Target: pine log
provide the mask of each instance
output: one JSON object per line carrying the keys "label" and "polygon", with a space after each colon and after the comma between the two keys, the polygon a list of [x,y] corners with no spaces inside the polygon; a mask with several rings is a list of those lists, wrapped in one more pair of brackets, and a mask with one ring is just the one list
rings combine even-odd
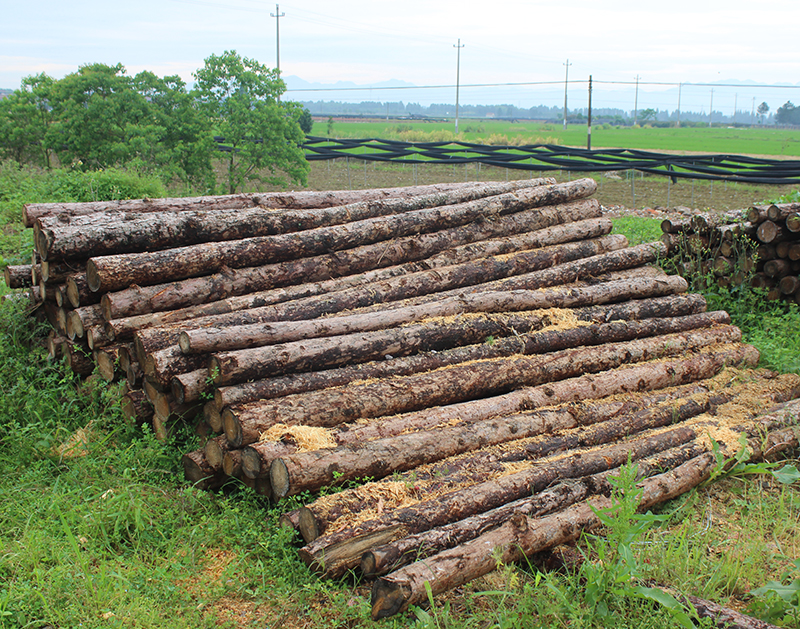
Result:
{"label": "pine log", "polygon": [[260,207],[213,210],[144,213],[138,212],[108,212],[73,218],[62,216],[37,219],[35,245],[43,260],[85,257],[160,250],[208,242],[216,242],[287,233],[335,225],[426,208],[462,203],[545,184],[544,180],[523,180],[518,182],[492,183],[458,188],[454,190],[404,198],[389,198],[331,207],[300,210],[277,210]]}
{"label": "pine log", "polygon": [[[611,487],[608,481],[609,476],[619,476],[620,468],[614,468],[605,472],[561,482],[536,494],[500,506],[494,509],[445,525],[402,538],[364,552],[360,561],[361,572],[367,577],[381,576],[404,566],[473,540],[492,528],[501,525],[517,512],[528,517],[538,517],[570,506],[595,494],[609,494]],[[686,462],[693,451],[686,448],[675,448],[654,456],[645,458],[637,462],[637,470],[639,478],[645,478],[668,468],[673,468]]]}
{"label": "pine log", "polygon": [[76,342],[68,338],[66,345],[69,367],[74,373],[80,376],[88,376],[95,370],[95,364],[92,355],[84,344]]}
{"label": "pine log", "polygon": [[660,225],[663,233],[666,234],[680,234],[688,232],[692,229],[690,219],[668,219],[663,220]]}
{"label": "pine log", "polygon": [[108,335],[106,327],[103,323],[99,323],[84,330],[84,335],[90,348],[94,350],[103,348],[114,343],[114,339]]}
{"label": "pine log", "polygon": [[6,286],[11,289],[24,288],[32,286],[32,265],[7,265],[4,270],[4,278]]}
{"label": "pine log", "polygon": [[778,223],[784,221],[791,214],[800,210],[800,203],[784,203],[780,204],[772,204],[767,207],[767,216],[768,220]]}
{"label": "pine log", "polygon": [[800,277],[792,275],[788,275],[781,278],[779,283],[779,287],[782,294],[787,295],[791,295],[797,292],[800,288]]}
{"label": "pine log", "polygon": [[216,471],[221,470],[222,468],[225,452],[229,450],[229,445],[224,436],[217,436],[208,440],[203,447],[206,460],[211,468]]}
{"label": "pine log", "polygon": [[152,405],[147,399],[143,390],[139,389],[134,389],[126,392],[121,401],[122,411],[128,422],[134,425],[142,425],[146,423],[151,422],[154,412]]}
{"label": "pine log", "polygon": [[773,259],[771,260],[767,260],[764,264],[764,273],[769,277],[778,279],[791,273],[792,269],[791,263],[787,260],[783,259]]}
{"label": "pine log", "polygon": [[[359,426],[355,435],[350,435],[351,443],[361,440],[376,439],[386,435],[400,434],[404,428],[421,430],[458,421],[468,422],[566,402],[573,402],[635,391],[654,390],[711,378],[728,365],[754,366],[758,360],[758,354],[752,346],[739,346],[734,349],[703,353],[696,356],[665,362],[646,363],[596,375],[590,375],[522,390],[487,400],[459,404],[401,416],[397,421],[383,420],[377,423],[378,429],[370,432],[371,424]],[[327,499],[326,506],[308,505],[304,512],[303,537],[309,541],[324,533],[336,518],[363,510],[367,501],[359,490],[349,490],[336,495],[336,499]]]}
{"label": "pine log", "polygon": [[[230,209],[241,209],[259,206],[278,209],[309,209],[338,206],[363,201],[380,200],[390,198],[405,198],[480,185],[479,181],[458,183],[361,190],[281,192],[150,199],[133,199],[90,202],[26,204],[24,208],[25,227],[33,227],[37,219],[47,216],[59,215],[69,217],[90,215],[99,212],[149,212],[212,211]],[[548,178],[546,183],[555,183]]]}
{"label": "pine log", "polygon": [[71,274],[66,281],[66,294],[70,304],[75,308],[99,303],[101,299],[101,294],[92,292],[89,288],[85,272]]}
{"label": "pine log", "polygon": [[[604,497],[597,497],[553,515],[535,519],[523,515],[514,517],[506,523],[462,545],[406,567],[376,581],[372,591],[373,619],[379,619],[406,609],[408,604],[424,603],[429,596],[438,594],[494,570],[497,565],[507,565],[541,550],[575,539],[584,530],[600,523],[595,510],[612,507],[611,501]],[[709,478],[717,462],[713,454],[706,452],[698,455],[673,469],[640,482],[639,510],[644,510],[682,494]],[[758,437],[747,442],[753,445],[754,452],[749,460],[760,460],[763,456]],[[793,434],[792,442],[797,443],[796,433],[779,431],[772,434],[770,441],[784,438],[784,434]]]}
{"label": "pine log", "polygon": [[204,366],[203,368],[175,375],[171,380],[170,387],[173,395],[177,402],[181,404],[200,400],[203,394],[210,389],[208,369]]}
{"label": "pine log", "polygon": [[203,405],[203,414],[204,420],[211,428],[212,432],[217,433],[222,432],[222,421],[220,412],[214,400],[210,400]]}
{"label": "pine log", "polygon": [[[269,378],[217,388],[213,394],[217,409],[222,410],[225,406],[281,397],[292,394],[345,385],[356,380],[364,380],[409,374],[436,369],[462,361],[462,352],[447,350],[422,353],[416,356],[398,357],[396,352],[392,354],[392,358],[365,363],[352,364],[339,368],[316,372],[309,372]],[[639,320],[653,318],[684,316],[704,312],[706,305],[705,299],[699,294],[682,294],[637,300],[632,300],[617,304],[576,309],[574,313],[578,320],[597,323],[621,320]],[[517,332],[525,331],[516,325],[512,328]]]}
{"label": "pine log", "polygon": [[104,322],[101,309],[98,303],[94,305],[85,306],[69,311],[67,318],[67,334],[72,339],[84,337],[86,331],[91,327]]}
{"label": "pine log", "polygon": [[[457,466],[471,469],[485,461],[504,463],[547,456],[554,452],[590,447],[609,442],[650,429],[670,425],[712,410],[742,394],[743,386],[717,393],[693,396],[692,399],[662,404],[620,417],[608,418],[599,412],[577,418],[567,410],[554,413],[529,412],[470,424],[466,426],[444,427],[435,430],[412,433],[365,443],[303,452],[282,456],[272,461],[270,469],[270,481],[276,496],[281,497],[365,477],[377,479],[457,455],[481,449],[470,463],[470,457],[462,457]],[[779,389],[773,382],[769,399],[780,402],[800,396],[800,377],[795,377]],[[578,427],[592,426],[579,432],[569,431],[561,436],[557,432]],[[510,442],[499,455],[491,446]],[[415,471],[416,490],[421,491],[420,481],[425,480]],[[538,440],[526,439],[543,434],[549,435]],[[747,387],[748,393],[761,393],[752,387]],[[438,471],[435,467],[431,474],[437,477]]]}
{"label": "pine log", "polygon": [[[475,483],[465,488],[415,502],[407,506],[387,510],[383,514],[314,539],[299,551],[301,559],[314,570],[328,577],[336,577],[357,566],[364,551],[364,541],[369,540],[374,547],[402,537],[448,524],[539,492],[556,482],[570,478],[580,478],[619,467],[629,461],[635,461],[692,442],[698,435],[698,429],[688,426],[679,426],[662,432],[552,460],[541,461],[521,471],[482,482]],[[697,454],[702,453],[701,446],[695,446]],[[376,534],[384,538],[375,544]]]}
{"label": "pine log", "polygon": [[785,221],[785,225],[788,231],[795,233],[800,232],[800,214],[797,212],[793,212],[786,217]]}
{"label": "pine log", "polygon": [[[116,338],[125,338],[134,330],[167,325],[193,319],[230,314],[227,318],[233,322],[238,318],[236,312],[255,308],[258,312],[303,310],[291,317],[313,318],[320,312],[328,313],[338,310],[350,310],[372,304],[395,301],[412,296],[476,284],[486,280],[528,273],[533,270],[622,248],[628,243],[622,235],[609,235],[603,237],[487,258],[439,268],[435,259],[408,268],[408,273],[378,281],[364,282],[333,292],[326,292],[321,296],[310,296],[290,302],[279,303],[284,298],[288,298],[294,291],[272,290],[167,312],[157,312],[111,321],[109,325]],[[246,318],[252,314],[251,310],[238,316]],[[270,308],[265,304],[279,302]],[[303,294],[306,289],[299,289],[298,293]],[[209,351],[201,348],[197,352]]]}
{"label": "pine log", "polygon": [[758,224],[757,237],[760,242],[767,244],[775,243],[786,238],[787,236],[787,231],[783,226],[768,220]]}
{"label": "pine log", "polygon": [[113,382],[120,373],[118,361],[119,346],[109,346],[93,352],[94,361],[96,362],[98,372],[102,378],[108,382]]}
{"label": "pine log", "polygon": [[[570,349],[532,356],[516,356],[479,361],[465,365],[456,365],[428,373],[418,374],[373,383],[353,384],[347,387],[303,394],[227,408],[222,414],[225,434],[236,447],[254,442],[261,433],[277,423],[330,427],[358,419],[385,416],[434,406],[451,404],[572,377],[582,373],[593,373],[614,368],[626,363],[645,361],[657,356],[663,357],[717,343],[736,342],[741,338],[741,332],[732,326],[714,328],[584,348]],[[520,337],[520,347],[524,352],[523,342],[530,342],[540,352],[548,346],[537,344],[537,339]],[[557,334],[549,337],[555,341],[559,338]]]}
{"label": "pine log", "polygon": [[[393,424],[386,429],[381,429],[382,419],[370,423],[382,436],[371,441],[362,440],[358,430],[349,424],[327,432],[327,438],[337,446],[346,446],[350,448],[373,447],[369,444],[388,443],[395,438],[415,434],[424,439],[426,434],[434,434],[438,431],[461,430],[488,424],[495,421],[518,424],[521,420],[515,419],[523,415],[528,425],[535,426],[547,426],[589,424],[607,420],[640,410],[650,404],[656,404],[689,396],[706,394],[711,390],[709,386],[690,384],[657,391],[649,394],[641,393],[618,396],[616,400],[595,402],[586,400],[574,401],[570,406],[556,409],[539,409],[483,420],[471,421],[469,417],[463,421],[454,420],[438,426],[417,430],[413,425],[404,430],[392,430],[397,424]],[[257,475],[268,474],[273,461],[278,456],[291,456],[301,451],[296,447],[297,439],[289,427],[279,442],[289,446],[284,454],[278,455],[271,449],[261,450],[265,441],[243,448],[243,458],[247,464],[243,473]],[[492,441],[498,437],[492,435],[487,438]]]}
{"label": "pine log", "polygon": [[[599,218],[601,214],[599,203],[591,198],[556,206],[537,208],[432,233],[412,236],[279,264],[237,269],[225,268],[215,274],[152,286],[135,286],[103,295],[102,301],[106,320],[112,320],[153,312],[179,309],[248,294],[259,293],[265,305],[332,291],[400,274],[407,268],[417,270],[414,262],[435,260],[446,251],[484,240],[538,231],[557,225]],[[299,282],[305,282],[279,291],[274,288]]]}
{"label": "pine log", "polygon": [[[296,338],[309,338],[366,332],[435,317],[446,317],[469,312],[505,312],[543,308],[575,307],[619,301],[636,297],[648,297],[683,292],[687,286],[684,279],[677,276],[663,279],[649,279],[638,281],[603,282],[583,289],[567,288],[543,290],[524,290],[467,294],[408,307],[340,316],[301,322],[276,322],[270,325],[274,341]],[[209,360],[209,374],[218,386],[268,376],[276,364],[273,359],[275,355],[268,347],[214,354]]]}
{"label": "pine log", "polygon": [[40,266],[41,270],[41,279],[49,283],[57,283],[66,281],[73,273],[85,272],[86,262],[85,258],[78,260],[56,261],[42,261]]}
{"label": "pine log", "polygon": [[170,389],[172,380],[176,375],[201,369],[208,365],[208,357],[204,355],[186,355],[181,352],[179,346],[173,345],[162,350],[148,354],[143,369],[145,376],[155,382],[164,390]]}
{"label": "pine log", "polygon": [[[425,604],[428,595],[435,596],[494,570],[498,564],[508,565],[536,552],[575,540],[584,531],[600,524],[596,510],[612,508],[612,504],[609,498],[599,496],[551,515],[534,519],[521,514],[512,516],[507,522],[460,546],[408,566],[374,582],[371,597],[372,617],[376,620],[407,610],[409,605]],[[712,455],[703,455],[686,463],[671,471],[643,481],[642,505],[659,503],[681,494],[698,485],[709,477],[715,463]]]}
{"label": "pine log", "polygon": [[208,490],[215,489],[223,485],[228,479],[221,470],[216,470],[210,467],[206,460],[202,449],[185,454],[182,458],[182,463],[186,480],[198,488]]}
{"label": "pine log", "polygon": [[581,179],[569,183],[536,187],[456,205],[425,209],[389,216],[357,221],[340,226],[323,227],[295,233],[197,245],[148,253],[111,255],[91,258],[87,265],[87,276],[91,290],[106,292],[126,287],[132,284],[147,285],[199,275],[208,275],[225,266],[239,268],[316,255],[333,250],[346,249],[416,233],[435,231],[464,224],[491,216],[517,212],[531,207],[560,203],[590,196],[597,187],[591,179]]}
{"label": "pine log", "polygon": [[64,355],[65,349],[65,345],[67,341],[66,337],[58,334],[55,330],[51,330],[48,336],[47,342],[48,356],[48,360],[52,361],[61,359]]}
{"label": "pine log", "polygon": [[[326,295],[323,306],[325,310],[347,311],[379,303],[385,303],[477,284],[495,279],[522,274],[625,247],[628,243],[624,236],[610,235],[599,238],[499,256],[452,266],[419,272]],[[267,345],[274,342],[271,334],[260,335],[260,326],[251,329],[243,327],[230,328],[226,331],[216,330],[211,334],[200,331],[182,333],[179,342],[184,353],[199,353],[216,352]]]}

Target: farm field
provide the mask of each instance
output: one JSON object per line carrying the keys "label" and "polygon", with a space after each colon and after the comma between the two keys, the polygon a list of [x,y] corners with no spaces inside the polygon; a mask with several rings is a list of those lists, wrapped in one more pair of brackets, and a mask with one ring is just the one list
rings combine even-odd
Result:
{"label": "farm field", "polygon": [[[659,128],[643,126],[634,128],[605,125],[594,125],[592,129],[592,148],[632,148],[667,153],[693,153],[751,155],[792,158],[800,156],[800,129],[704,127]],[[565,131],[561,125],[521,121],[459,119],[459,141],[499,145],[542,144],[555,144],[565,146],[586,147],[587,125],[570,124]],[[356,122],[348,119],[335,119],[329,133],[327,120],[317,118],[310,135],[337,138],[376,138],[415,141],[451,141],[456,139],[453,121],[435,122],[369,120]]]}

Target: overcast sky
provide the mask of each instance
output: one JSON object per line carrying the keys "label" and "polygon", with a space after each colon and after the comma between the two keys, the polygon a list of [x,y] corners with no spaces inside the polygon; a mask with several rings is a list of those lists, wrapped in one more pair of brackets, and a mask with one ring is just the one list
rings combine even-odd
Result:
{"label": "overcast sky", "polygon": [[[678,88],[651,84],[750,82],[758,84],[800,86],[800,38],[796,35],[800,6],[796,0],[725,0],[674,0],[656,3],[648,0],[591,1],[587,0],[497,0],[488,3],[469,0],[289,0],[280,3],[280,66],[283,75],[328,85],[340,81],[364,85],[396,80],[419,86],[456,85],[457,41],[461,39],[460,102],[510,103],[527,108],[535,104],[562,105],[566,65],[569,59],[570,107],[586,106],[586,80],[593,75],[595,105],[633,109],[631,84],[640,76],[639,107],[676,108]],[[89,62],[122,63],[131,75],[146,69],[161,75],[178,74],[188,82],[207,56],[232,49],[274,68],[276,61],[276,5],[252,0],[82,0],[78,2],[1,0],[2,17],[0,53],[0,87],[18,89],[22,77],[44,71],[57,79]],[[701,107],[732,111],[734,104],[749,112],[752,99],[767,100],[773,111],[790,98],[800,103],[800,90],[719,88],[683,86],[682,108]],[[438,90],[370,91],[349,93],[352,100],[454,102],[454,88]],[[296,100],[330,100],[332,95],[321,92],[290,92],[287,96]],[[478,90],[470,84],[536,83],[525,87],[496,87]]]}

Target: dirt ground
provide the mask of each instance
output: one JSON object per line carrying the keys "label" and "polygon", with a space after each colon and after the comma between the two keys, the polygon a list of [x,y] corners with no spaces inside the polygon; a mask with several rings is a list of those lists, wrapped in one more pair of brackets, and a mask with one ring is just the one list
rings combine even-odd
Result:
{"label": "dirt ground", "polygon": [[594,196],[609,212],[629,213],[633,212],[654,215],[679,213],[684,214],[712,210],[721,212],[747,208],[755,204],[761,204],[793,191],[794,186],[774,186],[719,182],[680,180],[674,184],[666,177],[621,171],[601,173],[575,173],[560,171],[529,172],[477,164],[447,166],[443,165],[403,165],[340,159],[312,162],[308,189],[315,190],[355,189],[402,186],[464,181],[504,181],[543,176],[555,177],[558,183],[588,176],[597,181],[598,189]]}

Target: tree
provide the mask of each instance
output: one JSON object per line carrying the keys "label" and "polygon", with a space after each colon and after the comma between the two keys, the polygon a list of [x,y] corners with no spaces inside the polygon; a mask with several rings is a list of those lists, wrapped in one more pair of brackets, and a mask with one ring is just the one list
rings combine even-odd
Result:
{"label": "tree", "polygon": [[307,108],[303,108],[298,120],[301,130],[306,134],[310,134],[313,128],[313,120],[312,116],[310,112]]}
{"label": "tree", "polygon": [[762,125],[764,121],[764,116],[768,113],[770,108],[766,102],[762,102],[757,108],[757,112],[761,120]]}
{"label": "tree", "polygon": [[787,101],[783,106],[777,109],[775,119],[778,124],[796,125],[800,125],[800,107],[795,107],[791,101]]}
{"label": "tree", "polygon": [[248,181],[258,181],[276,185],[286,185],[284,174],[293,182],[306,184],[309,166],[300,147],[305,138],[298,122],[298,103],[282,103],[277,100],[286,87],[276,71],[272,70],[252,59],[242,58],[234,51],[226,51],[220,56],[212,55],[205,60],[205,65],[195,73],[196,84],[194,92],[216,133],[223,137],[227,153],[227,181],[229,193],[234,193]]}
{"label": "tree", "polygon": [[642,122],[646,122],[651,120],[655,120],[657,113],[656,109],[650,108],[639,111],[639,118]]}
{"label": "tree", "polygon": [[49,98],[55,80],[43,73],[24,78],[21,83],[21,88],[0,101],[0,154],[13,159],[20,164],[31,163],[50,168],[52,152],[47,140],[48,128],[54,122]]}

